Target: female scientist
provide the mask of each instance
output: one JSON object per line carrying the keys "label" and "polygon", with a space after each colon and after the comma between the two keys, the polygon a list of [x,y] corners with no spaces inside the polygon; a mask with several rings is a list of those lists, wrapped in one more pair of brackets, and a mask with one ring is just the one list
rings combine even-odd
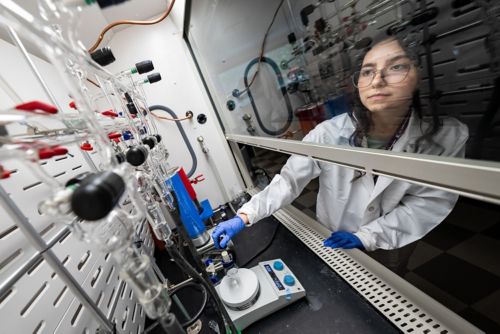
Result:
{"label": "female scientist", "polygon": [[[282,169],[265,189],[256,195],[239,210],[236,218],[218,224],[212,235],[216,248],[225,248],[230,239],[240,231],[292,202],[313,178],[319,177],[319,190],[317,200],[317,220],[334,233],[323,242],[326,247],[350,249],[357,248],[372,251],[379,249],[388,250],[401,248],[421,238],[444,220],[456,203],[458,195],[381,176],[376,176],[305,157],[292,155]],[[455,119],[447,119],[440,124],[438,118],[434,117],[429,121],[423,121],[418,91],[419,78],[418,57],[405,43],[391,37],[376,44],[366,53],[352,78],[355,87],[353,112],[337,116],[320,124],[304,137],[303,141],[331,145],[345,145],[390,150],[396,152],[406,152],[463,157],[468,134],[467,127]],[[402,262],[392,256],[386,266],[397,272]],[[407,262],[410,252],[402,260]]]}

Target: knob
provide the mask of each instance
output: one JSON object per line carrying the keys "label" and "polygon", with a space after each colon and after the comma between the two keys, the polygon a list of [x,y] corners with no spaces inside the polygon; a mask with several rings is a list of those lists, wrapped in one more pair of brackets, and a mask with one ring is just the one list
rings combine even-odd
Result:
{"label": "knob", "polygon": [[295,279],[292,275],[288,275],[288,274],[284,276],[284,283],[289,286],[293,286],[295,283]]}
{"label": "knob", "polygon": [[100,49],[99,49],[91,53],[91,58],[97,63],[102,66],[106,66],[112,63],[116,60],[110,48],[109,47],[105,47]]}
{"label": "knob", "polygon": [[159,73],[154,73],[147,76],[147,81],[151,84],[152,84],[161,80],[161,74]]}
{"label": "knob", "polygon": [[136,147],[132,147],[128,150],[126,154],[126,158],[127,162],[136,167],[142,165],[146,160],[148,156],[148,152],[147,149],[143,146],[134,146]]}
{"label": "knob", "polygon": [[157,134],[153,135],[156,137],[158,143],[160,143],[162,139],[161,135]]}
{"label": "knob", "polygon": [[153,136],[149,136],[142,139],[142,143],[149,146],[150,149],[153,149],[155,146],[157,142],[156,138]]}
{"label": "knob", "polygon": [[276,270],[280,271],[284,269],[284,266],[282,262],[280,261],[275,261],[273,264],[273,268]]}
{"label": "knob", "polygon": [[73,193],[71,200],[71,208],[76,215],[82,219],[92,221],[98,220],[107,216],[113,209],[118,202],[125,190],[125,184],[122,178],[118,175],[110,171],[106,171],[87,176],[80,184]]}
{"label": "knob", "polygon": [[135,69],[136,69],[138,74],[143,74],[152,71],[154,68],[154,66],[151,60],[146,60],[135,64]]}

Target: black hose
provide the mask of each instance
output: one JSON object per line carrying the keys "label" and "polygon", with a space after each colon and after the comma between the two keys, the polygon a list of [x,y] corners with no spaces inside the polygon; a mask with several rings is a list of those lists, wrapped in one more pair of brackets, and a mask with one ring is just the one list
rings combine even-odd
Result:
{"label": "black hose", "polygon": [[206,289],[203,285],[192,282],[188,282],[188,283],[173,289],[169,292],[170,297],[171,297],[181,290],[188,287],[193,287],[200,290],[202,292],[203,298],[201,305],[202,304],[198,312],[193,316],[185,322],[180,325],[185,328],[191,325],[200,317],[204,310],[207,304],[208,298],[208,294]]}
{"label": "black hose", "polygon": [[[192,166],[190,170],[186,173],[188,178],[189,178],[195,174],[197,167],[197,158],[192,146],[188,138],[181,122],[182,121],[175,121],[175,122],[191,156],[192,160]],[[149,107],[150,112],[151,111],[156,110],[161,110],[166,112],[170,114],[172,118],[177,119],[179,119],[178,118],[175,112],[169,108],[165,106],[159,105],[154,105]]]}
{"label": "black hose", "polygon": [[[227,323],[231,332],[236,333],[238,332],[223,303],[212,284],[208,275],[199,257],[196,249],[179,217],[179,210],[175,210],[170,212],[180,237],[179,242],[186,242],[190,253],[194,261],[194,263],[198,271],[194,268],[191,265],[186,259],[182,257],[172,241],[170,240],[165,242],[167,251],[172,258],[178,260],[181,269],[182,269],[195,280],[196,280],[205,286],[216,305],[216,311],[221,319]],[[174,191],[172,194],[174,201],[174,205],[178,208],[178,201]],[[225,326],[223,333],[227,333]]]}
{"label": "black hose", "polygon": [[[267,57],[262,57],[262,60],[258,57],[249,62],[245,70],[244,77],[245,91],[246,91],[250,100],[252,108],[256,116],[257,121],[260,127],[265,133],[269,135],[276,136],[283,134],[290,126],[292,122],[293,118],[293,110],[291,104],[284,81],[279,68],[277,64],[271,59]],[[288,117],[285,125],[281,128],[277,130],[271,130],[265,127],[260,116],[249,86],[248,77],[251,68],[255,65],[260,62],[268,63],[274,71],[287,107]]]}

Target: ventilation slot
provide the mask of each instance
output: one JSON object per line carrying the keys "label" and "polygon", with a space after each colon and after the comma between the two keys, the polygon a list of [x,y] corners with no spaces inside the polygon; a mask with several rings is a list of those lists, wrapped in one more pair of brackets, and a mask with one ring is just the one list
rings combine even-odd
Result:
{"label": "ventilation slot", "polygon": [[87,251],[82,257],[80,261],[77,266],[78,270],[81,271],[91,256],[91,255],[90,251]]}
{"label": "ventilation slot", "polygon": [[56,224],[52,223],[50,224],[46,227],[39,233],[42,237],[48,233],[55,225]]}
{"label": "ventilation slot", "polygon": [[62,172],[61,172],[57,174],[56,174],[52,177],[56,178],[61,176],[67,173],[64,171]]}
{"label": "ventilation slot", "polygon": [[8,228],[2,232],[0,234],[0,239],[2,239],[6,237],[13,232],[17,230],[18,227],[16,225],[12,225],[12,226]]}
{"label": "ventilation slot", "polygon": [[1,307],[3,303],[8,300],[8,297],[12,294],[13,290],[11,289],[7,290],[1,297],[0,295],[0,305]]}
{"label": "ventilation slot", "polygon": [[74,327],[79,318],[79,316],[81,313],[83,306],[84,305],[80,304],[79,305],[71,320],[71,325]]}
{"label": "ventilation slot", "polygon": [[76,170],[82,167],[82,165],[80,165],[73,167],[72,170]]}
{"label": "ventilation slot", "polygon": [[43,182],[35,182],[35,183],[25,186],[22,188],[25,192],[26,191],[37,186],[41,184]]}
{"label": "ventilation slot", "polygon": [[42,332],[41,331],[45,326],[45,322],[46,321],[42,320],[33,331],[33,334],[37,334]]}
{"label": "ventilation slot", "polygon": [[23,308],[20,312],[20,315],[23,316],[29,311],[40,297],[47,287],[48,286],[47,282],[44,282],[44,283],[41,287],[33,296]]}
{"label": "ventilation slot", "polygon": [[100,276],[102,271],[102,267],[100,265],[94,274],[91,281],[91,287],[94,287]]}
{"label": "ventilation slot", "polygon": [[31,266],[31,267],[27,272],[28,275],[31,275],[42,263],[44,261],[42,257],[39,258],[41,259],[38,259],[36,263]]}
{"label": "ventilation slot", "polygon": [[61,291],[56,298],[53,303],[54,307],[57,307],[59,304],[67,289],[67,286],[65,286]]}
{"label": "ventilation slot", "polygon": [[15,252],[10,255],[0,263],[0,271],[2,270],[13,261],[22,254],[22,250],[21,249],[17,249]]}

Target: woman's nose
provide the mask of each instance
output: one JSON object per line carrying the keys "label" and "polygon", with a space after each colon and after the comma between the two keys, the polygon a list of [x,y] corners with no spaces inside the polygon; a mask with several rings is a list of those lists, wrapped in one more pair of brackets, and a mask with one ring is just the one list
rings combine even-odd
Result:
{"label": "woman's nose", "polygon": [[386,85],[386,83],[384,77],[383,71],[379,70],[380,71],[376,71],[375,75],[372,81],[372,86],[376,88],[377,87],[381,87]]}

